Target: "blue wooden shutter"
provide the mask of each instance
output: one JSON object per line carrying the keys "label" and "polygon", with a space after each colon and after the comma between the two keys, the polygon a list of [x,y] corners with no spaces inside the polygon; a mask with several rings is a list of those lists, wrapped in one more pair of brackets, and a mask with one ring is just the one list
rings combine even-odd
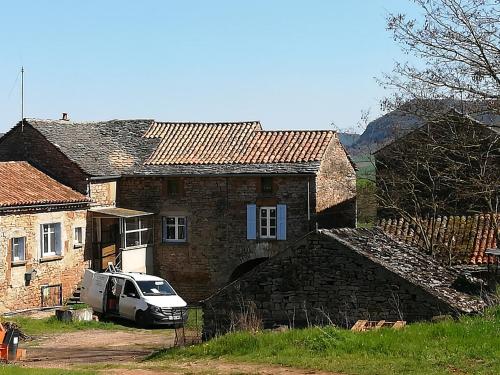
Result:
{"label": "blue wooden shutter", "polygon": [[255,240],[256,238],[256,205],[254,204],[248,204],[247,207],[247,239],[250,240]]}
{"label": "blue wooden shutter", "polygon": [[277,205],[277,240],[286,240],[286,205],[280,204],[282,205]]}
{"label": "blue wooden shutter", "polygon": [[61,225],[60,223],[56,223],[54,226],[55,238],[55,253],[58,255],[62,255],[61,230]]}

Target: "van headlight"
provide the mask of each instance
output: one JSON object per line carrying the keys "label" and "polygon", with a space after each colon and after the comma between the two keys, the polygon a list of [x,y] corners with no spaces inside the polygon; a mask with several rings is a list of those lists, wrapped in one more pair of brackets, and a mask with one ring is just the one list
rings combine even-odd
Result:
{"label": "van headlight", "polygon": [[148,304],[148,306],[151,312],[158,314],[161,314],[162,313],[162,309],[159,307],[154,305]]}

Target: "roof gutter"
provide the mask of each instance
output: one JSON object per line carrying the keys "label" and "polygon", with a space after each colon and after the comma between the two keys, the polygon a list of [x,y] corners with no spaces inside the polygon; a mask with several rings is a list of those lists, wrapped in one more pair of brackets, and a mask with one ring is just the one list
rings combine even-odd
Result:
{"label": "roof gutter", "polygon": [[107,176],[92,176],[88,178],[93,181],[105,180],[114,179],[118,179],[122,177],[121,175],[111,175]]}
{"label": "roof gutter", "polygon": [[15,206],[10,206],[0,207],[0,212],[7,211],[16,211],[32,209],[37,210],[51,208],[68,207],[89,205],[92,202],[86,201],[82,201],[80,202],[61,203],[51,204],[46,204]]}

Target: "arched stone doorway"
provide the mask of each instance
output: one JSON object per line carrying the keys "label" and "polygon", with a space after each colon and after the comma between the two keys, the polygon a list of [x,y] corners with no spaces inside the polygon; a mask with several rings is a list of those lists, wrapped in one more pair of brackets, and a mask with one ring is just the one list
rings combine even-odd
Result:
{"label": "arched stone doorway", "polygon": [[260,264],[266,260],[270,258],[267,257],[262,257],[258,258],[252,259],[241,264],[234,269],[230,276],[229,281],[230,282],[234,281],[253,269]]}

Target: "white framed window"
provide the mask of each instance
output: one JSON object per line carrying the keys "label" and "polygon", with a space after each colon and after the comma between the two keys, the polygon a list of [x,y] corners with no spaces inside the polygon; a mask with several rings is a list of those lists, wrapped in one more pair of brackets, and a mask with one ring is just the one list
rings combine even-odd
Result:
{"label": "white framed window", "polygon": [[163,242],[186,242],[187,236],[187,221],[186,217],[176,216],[168,216],[162,218],[162,238]]}
{"label": "white framed window", "polygon": [[260,215],[259,219],[260,227],[260,238],[269,239],[276,239],[277,221],[277,212],[276,207],[260,207],[259,210]]}
{"label": "white framed window", "polygon": [[83,228],[81,227],[75,227],[74,230],[74,236],[73,240],[74,246],[82,246],[83,242]]}
{"label": "white framed window", "polygon": [[61,223],[51,223],[49,224],[41,224],[41,256],[44,257],[50,256],[61,255]]}
{"label": "white framed window", "polygon": [[16,237],[18,238],[13,238],[11,239],[12,259],[13,262],[22,261],[26,260],[25,259],[25,244],[26,242],[25,237]]}
{"label": "white framed window", "polygon": [[125,248],[149,244],[151,239],[151,232],[152,224],[151,219],[148,215],[144,217],[140,217],[128,218],[124,219],[124,232],[125,236],[124,240],[125,244]]}

